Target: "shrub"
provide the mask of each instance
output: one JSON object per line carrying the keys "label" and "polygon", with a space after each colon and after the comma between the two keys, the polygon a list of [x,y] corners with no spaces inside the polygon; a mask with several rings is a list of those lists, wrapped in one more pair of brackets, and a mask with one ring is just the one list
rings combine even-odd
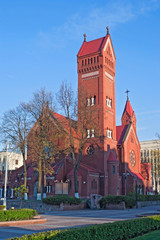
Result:
{"label": "shrub", "polygon": [[76,229],[75,228],[63,230],[50,231],[46,232],[38,233],[39,234],[26,235],[20,238],[16,237],[17,238],[12,238],[12,240],[42,240],[46,239],[51,240],[68,240],[72,239],[77,240],[105,240],[103,239],[112,240],[127,240],[154,230],[160,229],[160,216],[152,216],[154,217],[149,217],[145,218],[128,220],[126,221],[122,221],[111,223],[102,224],[94,225],[89,226]]}
{"label": "shrub", "polygon": [[[142,195],[138,194],[137,196],[137,200],[140,201],[159,201],[160,199],[160,195]],[[128,196],[136,198],[136,194],[135,193],[131,193],[131,191],[128,195]]]}
{"label": "shrub", "polygon": [[4,210],[6,206],[2,205],[0,205],[0,210]]}
{"label": "shrub", "polygon": [[125,202],[125,206],[128,208],[132,208],[134,205],[135,207],[136,201],[134,197],[126,196],[113,196],[107,195],[109,196],[105,196],[99,201],[101,208],[105,208],[106,206],[106,204],[118,204],[124,201]]}
{"label": "shrub", "polygon": [[66,203],[72,205],[72,204],[77,205],[81,203],[83,201],[80,199],[75,197],[71,197],[67,195],[55,195],[57,196],[49,197],[42,199],[42,200],[45,204],[54,205],[60,205],[62,203]]}
{"label": "shrub", "polygon": [[17,209],[15,210],[11,210],[1,211],[0,216],[0,222],[5,221],[14,221],[21,220],[32,219],[33,217],[33,216],[37,215],[37,214],[36,210],[30,209]]}

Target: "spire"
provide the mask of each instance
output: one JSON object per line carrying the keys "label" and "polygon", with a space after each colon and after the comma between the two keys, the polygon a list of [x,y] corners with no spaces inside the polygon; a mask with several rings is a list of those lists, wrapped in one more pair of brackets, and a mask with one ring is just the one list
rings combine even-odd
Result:
{"label": "spire", "polygon": [[107,31],[107,35],[109,35],[109,26],[106,27]]}
{"label": "spire", "polygon": [[129,101],[129,98],[128,93],[131,91],[127,89],[125,93],[127,94],[127,101]]}
{"label": "spire", "polygon": [[86,42],[86,39],[87,35],[85,34],[83,34],[84,38],[84,42]]}
{"label": "spire", "polygon": [[127,99],[126,103],[122,116],[122,118],[126,111],[128,113],[130,117],[132,117],[133,111],[132,107],[130,103],[128,95],[127,94]]}

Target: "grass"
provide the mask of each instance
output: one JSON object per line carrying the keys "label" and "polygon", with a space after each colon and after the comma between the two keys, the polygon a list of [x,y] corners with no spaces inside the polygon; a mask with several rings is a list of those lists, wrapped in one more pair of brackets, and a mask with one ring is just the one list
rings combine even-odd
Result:
{"label": "grass", "polygon": [[159,240],[160,238],[160,230],[157,231],[153,231],[149,233],[145,234],[142,236],[137,237],[132,240]]}

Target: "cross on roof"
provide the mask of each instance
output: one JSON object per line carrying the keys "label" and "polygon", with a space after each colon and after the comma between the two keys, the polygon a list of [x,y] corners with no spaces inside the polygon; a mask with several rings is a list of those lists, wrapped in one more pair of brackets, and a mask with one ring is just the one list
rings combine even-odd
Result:
{"label": "cross on roof", "polygon": [[129,100],[128,93],[131,92],[127,89],[125,93],[127,94],[127,100]]}

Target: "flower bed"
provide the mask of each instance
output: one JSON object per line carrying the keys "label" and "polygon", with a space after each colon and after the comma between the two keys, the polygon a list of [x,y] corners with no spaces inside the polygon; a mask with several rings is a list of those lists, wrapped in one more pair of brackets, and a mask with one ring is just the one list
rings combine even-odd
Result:
{"label": "flower bed", "polygon": [[36,217],[37,213],[36,210],[30,209],[18,209],[16,210],[12,210],[0,211],[0,222],[12,221],[16,221],[21,220],[32,219],[35,215]]}
{"label": "flower bed", "polygon": [[135,198],[134,197],[126,196],[111,196],[107,195],[109,196],[105,196],[98,202],[100,203],[100,207],[104,209],[106,208],[106,205],[113,204],[111,205],[116,205],[121,203],[124,202],[125,202],[125,207],[127,208],[131,208],[135,206],[136,202]]}
{"label": "flower bed", "polygon": [[83,201],[80,199],[75,197],[71,197],[67,195],[55,195],[57,196],[49,197],[42,199],[42,202],[46,203],[44,204],[55,205],[60,205],[61,203],[73,205],[77,205],[81,203]]}

